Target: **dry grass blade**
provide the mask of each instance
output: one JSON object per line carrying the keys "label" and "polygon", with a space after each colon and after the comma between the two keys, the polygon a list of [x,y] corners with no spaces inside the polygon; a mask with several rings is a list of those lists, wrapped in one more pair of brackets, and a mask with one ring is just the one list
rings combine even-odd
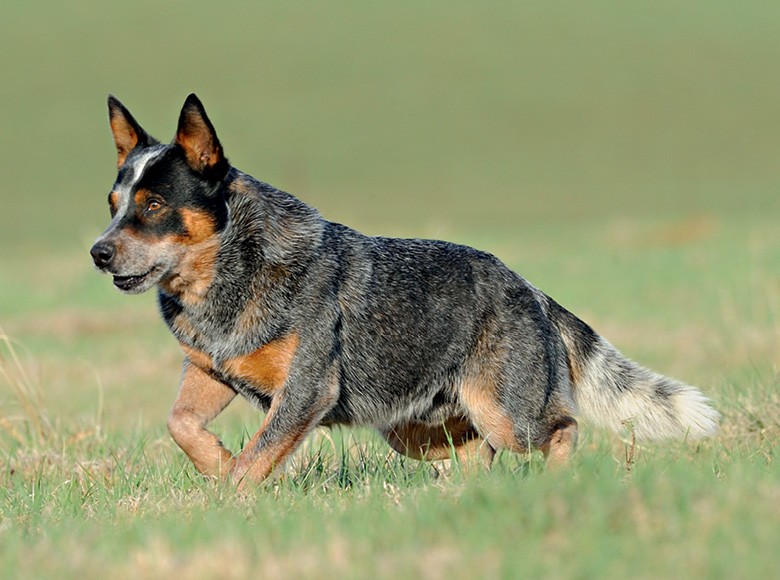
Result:
{"label": "dry grass blade", "polygon": [[10,386],[23,412],[22,418],[12,418],[0,415],[0,427],[16,441],[23,444],[28,442],[21,431],[14,427],[15,420],[27,423],[33,439],[32,443],[40,445],[48,439],[51,433],[51,426],[45,408],[40,389],[27,372],[10,337],[0,328],[0,378]]}

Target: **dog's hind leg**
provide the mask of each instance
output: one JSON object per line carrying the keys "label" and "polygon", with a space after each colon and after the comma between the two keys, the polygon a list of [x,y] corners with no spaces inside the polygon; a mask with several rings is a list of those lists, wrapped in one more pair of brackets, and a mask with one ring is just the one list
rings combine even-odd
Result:
{"label": "dog's hind leg", "polygon": [[[520,453],[526,453],[537,447],[542,451],[551,467],[564,465],[576,449],[578,431],[576,420],[569,416],[565,408],[554,405],[547,406],[545,417],[538,419],[529,414],[516,411],[521,405],[506,405],[498,394],[498,388],[489,375],[485,374],[463,384],[462,398],[469,412],[470,418],[482,437],[495,449],[506,449]],[[552,425],[548,429],[545,425]]]}
{"label": "dog's hind leg", "polygon": [[573,454],[576,449],[578,434],[578,425],[576,420],[570,417],[565,417],[554,426],[547,441],[540,446],[541,450],[546,457],[547,465],[552,468],[560,467],[566,464]]}
{"label": "dog's hind leg", "polygon": [[468,420],[464,418],[451,418],[440,426],[432,426],[421,423],[406,423],[382,430],[381,433],[391,447],[399,453],[418,460],[428,460],[432,461],[450,459],[453,451],[458,460],[464,467],[469,468],[476,463],[485,467],[490,467],[495,453],[494,449],[480,436]]}
{"label": "dog's hind leg", "polygon": [[517,426],[511,415],[504,407],[498,398],[496,385],[489,376],[483,375],[464,382],[461,392],[462,400],[468,411],[470,420],[476,428],[479,433],[493,449],[508,449],[514,452],[525,453],[530,449],[528,443],[517,435],[518,431]]}
{"label": "dog's hind leg", "polygon": [[229,387],[214,379],[206,372],[189,361],[185,360],[179,393],[168,418],[168,429],[174,440],[189,457],[200,472],[213,477],[220,477],[227,474],[232,464],[232,454],[225,448],[217,437],[206,429],[206,425],[218,415],[236,396],[236,392]]}

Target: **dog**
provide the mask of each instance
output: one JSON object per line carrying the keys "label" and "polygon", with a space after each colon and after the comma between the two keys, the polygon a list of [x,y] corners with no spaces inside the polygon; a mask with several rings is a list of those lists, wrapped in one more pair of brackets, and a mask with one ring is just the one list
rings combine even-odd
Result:
{"label": "dog", "polygon": [[[90,249],[94,263],[124,294],[142,293],[156,286],[161,315],[185,353],[179,391],[168,420],[169,433],[202,474],[243,484],[262,481],[278,469],[317,425],[363,425],[375,428],[396,452],[421,460],[455,459],[490,464],[497,449],[523,453],[540,448],[550,465],[565,464],[576,448],[579,415],[617,431],[629,423],[637,439],[701,438],[716,432],[720,416],[700,390],[656,373],[626,358],[589,326],[488,253],[444,241],[371,237],[325,219],[311,206],[231,166],[200,100],[192,93],[183,104],[174,141],[164,145],[150,136],[116,98],[108,96],[110,126],[117,151],[118,174],[108,199],[112,221]],[[261,426],[239,454],[234,456],[206,426],[239,394],[267,412]]]}

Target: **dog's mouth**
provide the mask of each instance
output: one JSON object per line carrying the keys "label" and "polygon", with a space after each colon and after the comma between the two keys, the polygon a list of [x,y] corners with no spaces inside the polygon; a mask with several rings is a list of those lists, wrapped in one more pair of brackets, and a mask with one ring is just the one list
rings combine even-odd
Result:
{"label": "dog's mouth", "polygon": [[139,287],[153,275],[159,268],[155,266],[145,273],[140,275],[126,276],[113,275],[113,284],[119,289],[125,292],[131,291]]}

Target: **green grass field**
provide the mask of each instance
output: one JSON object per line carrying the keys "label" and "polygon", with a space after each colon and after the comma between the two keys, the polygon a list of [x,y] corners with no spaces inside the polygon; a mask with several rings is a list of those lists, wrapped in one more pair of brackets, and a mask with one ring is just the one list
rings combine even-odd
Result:
{"label": "green grass field", "polygon": [[[769,2],[657,2],[641,6],[619,2],[402,2],[273,3],[16,3],[5,7],[0,22],[0,328],[0,415],[0,577],[123,578],[135,577],[558,578],[772,577],[780,564],[780,374],[780,75],[779,6]],[[324,216],[372,234],[443,238],[489,250],[595,327],[626,354],[658,370],[702,387],[724,415],[721,433],[710,441],[632,445],[630,437],[582,426],[580,450],[566,472],[546,473],[540,456],[502,455],[491,472],[463,475],[456,467],[404,461],[367,431],[327,430],[312,435],[281,477],[248,496],[200,479],[167,435],[164,422],[176,392],[181,354],[157,316],[154,296],[124,297],[92,269],[87,250],[108,221],[106,198],[116,173],[104,98],[113,92],[157,138],[171,139],[182,100],[193,90],[202,98],[233,164],[318,206]],[[238,400],[213,426],[235,451],[259,426],[260,416]]]}

